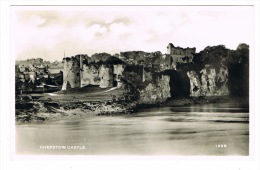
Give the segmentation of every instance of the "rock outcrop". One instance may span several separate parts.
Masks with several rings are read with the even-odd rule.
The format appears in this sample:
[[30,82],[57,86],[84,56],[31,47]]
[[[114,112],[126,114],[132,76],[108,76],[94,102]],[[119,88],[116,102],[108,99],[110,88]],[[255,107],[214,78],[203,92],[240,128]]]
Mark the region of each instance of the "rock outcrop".
[[187,74],[190,80],[190,96],[196,97],[201,96],[222,96],[227,95],[229,94],[228,85],[227,86],[228,80],[228,68],[222,65],[220,69],[219,68],[219,72],[217,75],[215,68],[214,68],[210,65],[206,65],[200,72],[200,79],[198,75],[195,71],[188,71]]
[[160,72],[156,71],[151,67],[144,67],[144,65],[126,65],[126,66],[123,72],[122,77],[123,86],[125,90],[128,94],[134,95],[134,100],[141,104],[155,104],[160,103],[164,101],[168,98],[171,97],[170,80],[170,76],[169,75],[165,75],[164,72]]
[[229,75],[228,68],[226,66],[222,65],[222,66],[219,71],[219,72],[216,77],[216,84],[218,89],[217,93],[218,92],[220,93],[217,95],[229,95],[230,93],[228,87],[228,80],[229,82],[228,75]]
[[198,76],[195,71],[191,71],[187,72],[187,74],[190,79],[190,96],[200,96],[201,94],[201,89],[202,89],[199,77]]
[[169,81],[170,83],[170,77],[166,75],[160,75],[162,76],[158,76],[156,81],[152,82],[149,83],[144,89],[140,90],[140,97],[139,101],[140,103],[151,104],[156,103],[160,103],[164,101],[168,98],[171,97],[170,90]]
[[216,78],[216,73],[215,68],[211,67],[213,66],[207,65],[206,64],[205,68],[200,71],[201,77],[201,90],[202,94],[200,95],[205,96],[211,96],[215,95],[216,89],[217,91],[216,86],[215,80]]

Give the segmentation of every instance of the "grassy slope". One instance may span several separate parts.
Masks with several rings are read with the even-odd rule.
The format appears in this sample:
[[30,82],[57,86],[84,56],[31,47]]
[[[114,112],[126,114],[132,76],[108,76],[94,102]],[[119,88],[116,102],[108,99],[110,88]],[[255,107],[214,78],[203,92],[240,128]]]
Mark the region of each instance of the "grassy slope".
[[41,101],[44,100],[49,100],[62,102],[85,101],[104,101],[111,100],[113,95],[118,96],[122,94],[123,94],[124,90],[120,88],[118,88],[114,89],[110,91],[108,90],[112,88],[102,88],[96,87],[90,86],[92,87],[85,87],[77,89],[73,89],[65,91],[60,91],[53,93],[47,93],[35,95],[31,95],[40,99],[37,99]]

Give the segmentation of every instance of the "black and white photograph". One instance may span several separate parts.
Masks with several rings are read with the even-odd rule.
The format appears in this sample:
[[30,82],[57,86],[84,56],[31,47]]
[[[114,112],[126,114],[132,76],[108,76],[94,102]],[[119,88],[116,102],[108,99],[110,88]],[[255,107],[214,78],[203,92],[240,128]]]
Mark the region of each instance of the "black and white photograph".
[[84,156],[93,157],[145,157],[158,158],[163,157],[180,159],[208,157],[221,158],[253,159],[255,152],[255,130],[254,84],[255,50],[255,6],[251,5],[141,5],[102,5],[11,5],[9,11],[9,20],[11,82],[10,87],[13,95],[9,99],[13,101],[10,116],[10,138],[12,159],[19,158],[55,157],[66,156],[75,158]]
[[51,154],[122,155],[244,155],[249,155],[249,58],[250,50],[253,8],[249,6],[134,6],[86,6],[82,7],[45,7],[12,7],[12,26],[15,43],[15,103],[16,143],[16,154]]

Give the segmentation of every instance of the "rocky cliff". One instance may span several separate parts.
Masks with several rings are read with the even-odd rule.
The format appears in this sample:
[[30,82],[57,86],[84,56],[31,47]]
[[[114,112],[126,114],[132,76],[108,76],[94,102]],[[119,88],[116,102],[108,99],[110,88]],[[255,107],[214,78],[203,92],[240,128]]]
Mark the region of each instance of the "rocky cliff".
[[[212,46],[208,46],[203,50],[195,54],[193,61],[195,65],[199,65],[204,67],[205,64],[209,64],[214,67],[217,72],[215,82],[218,89],[223,83],[226,84],[226,81],[222,79],[224,77],[217,73],[220,73],[224,75],[228,75],[228,83],[227,81],[229,91],[231,96],[240,96],[249,97],[249,61],[250,57],[249,52],[249,45],[242,43],[238,45],[237,50],[233,50],[227,49],[224,45]],[[222,71],[222,67],[228,72]],[[221,88],[227,89],[225,85]],[[225,95],[228,92],[223,92]],[[200,70],[203,68],[201,66]]]
[[201,88],[202,90],[201,83],[199,77],[195,71],[188,71],[187,74],[190,79],[190,96],[201,96]]
[[190,96],[196,97],[201,96],[224,96],[229,94],[228,85],[228,68],[222,65],[218,73],[216,73],[216,69],[210,65],[205,65],[205,66],[198,74],[196,71],[192,70],[187,72],[187,74],[190,80]]
[[170,77],[166,75],[162,75],[157,77],[156,81],[152,82],[149,83],[144,89],[140,90],[140,97],[139,102],[142,103],[148,104],[155,103],[160,103],[164,101],[168,98],[171,97],[170,91],[170,87],[169,83],[170,81]]
[[170,80],[170,76],[166,75],[162,72],[158,72],[153,70],[152,67],[145,67],[142,65],[127,65],[124,70],[122,76],[123,83],[124,85],[123,86],[129,94],[131,94],[135,95],[135,100],[136,100],[141,104],[155,104],[160,103],[164,101],[168,98],[171,97]]

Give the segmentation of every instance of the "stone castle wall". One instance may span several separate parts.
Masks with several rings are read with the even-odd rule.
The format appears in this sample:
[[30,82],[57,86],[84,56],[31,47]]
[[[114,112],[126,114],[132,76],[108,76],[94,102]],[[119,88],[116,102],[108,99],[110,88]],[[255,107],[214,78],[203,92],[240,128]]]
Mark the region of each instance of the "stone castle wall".
[[87,85],[100,85],[100,81],[101,81],[99,76],[99,72],[100,68],[94,65],[83,65],[82,72],[81,83],[81,87],[83,87]]
[[169,43],[167,47],[167,55],[172,57],[171,58],[172,62],[176,64],[177,62],[182,63],[188,63],[192,62],[192,61],[194,57],[195,52],[196,54],[196,48],[188,48],[190,47],[186,48],[176,47],[171,43]]
[[117,86],[120,87],[122,86],[121,77],[123,74],[123,70],[124,72],[125,66],[121,64],[119,65],[113,65],[114,82],[115,80],[117,82]]
[[81,56],[75,56],[77,57],[67,58],[63,60],[64,67],[63,72],[63,83],[62,90],[66,90],[69,88],[78,88],[83,87],[89,85],[97,85],[101,88],[113,87],[114,85],[119,86],[121,86],[120,77],[122,74],[124,70],[124,66],[120,64],[116,65],[100,64],[84,64],[84,62],[83,62],[85,58]]
[[101,80],[99,85],[100,85],[101,88],[113,87],[113,83],[114,79],[113,74],[113,66],[111,67],[112,66],[101,65],[99,74],[100,80]]
[[[170,80],[169,76],[164,75],[158,76],[155,74],[153,69],[142,65],[126,65],[118,64],[112,65],[110,64],[84,63],[82,58],[79,56],[77,57],[67,58],[63,60],[64,65],[63,76],[64,74],[62,90],[66,90],[69,88],[78,88],[83,87],[89,85],[97,85],[101,88],[116,87],[122,87],[121,77],[123,77],[133,84],[136,88],[140,88],[140,100],[145,102],[152,101],[150,102],[161,101],[171,96],[171,87]],[[227,67],[223,66],[219,69],[218,74],[216,71],[211,65],[207,65],[199,72],[191,70],[187,72],[190,82],[190,95],[195,97],[200,96],[213,96],[228,95],[229,93],[227,82],[228,82],[228,71]]]
[[73,58],[65,58],[63,61],[64,66],[63,67],[63,81],[62,90],[65,90],[69,88],[76,88],[80,87],[80,62],[79,58],[75,57],[71,57]]
[[186,48],[176,47],[171,43],[169,43],[167,47],[167,54],[171,54],[170,55],[172,54],[185,56],[185,55],[189,56],[193,54],[195,54],[196,50],[195,46],[194,48]]

